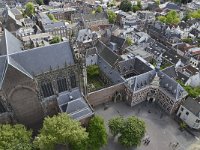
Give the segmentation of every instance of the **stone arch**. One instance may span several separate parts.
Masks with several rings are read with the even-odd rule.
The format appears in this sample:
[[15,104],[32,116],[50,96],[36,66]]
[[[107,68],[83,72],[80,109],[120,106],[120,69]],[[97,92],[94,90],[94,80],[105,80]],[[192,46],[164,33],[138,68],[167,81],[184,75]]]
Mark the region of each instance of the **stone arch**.
[[122,94],[123,93],[116,91],[114,95],[114,102],[122,101]]
[[34,127],[34,125],[41,121],[42,121],[44,115],[43,112],[42,107],[39,101],[37,94],[35,90],[29,87],[25,86],[18,86],[11,90],[11,91],[8,97],[8,100],[12,108],[17,121],[20,123],[24,124],[31,127]]

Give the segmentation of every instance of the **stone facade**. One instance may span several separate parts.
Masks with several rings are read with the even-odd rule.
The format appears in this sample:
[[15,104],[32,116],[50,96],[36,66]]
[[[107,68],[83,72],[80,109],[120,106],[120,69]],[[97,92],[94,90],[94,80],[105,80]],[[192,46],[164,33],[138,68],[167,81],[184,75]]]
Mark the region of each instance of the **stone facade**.
[[[14,117],[8,112],[1,114],[0,119],[3,122],[10,122],[14,120],[28,126],[31,126],[38,122],[41,122],[43,118],[48,115],[51,116],[58,113],[59,111],[57,103],[57,96],[59,92],[58,84],[57,82],[60,77],[67,79],[67,84],[68,90],[72,90],[70,89],[77,87],[79,82],[78,77],[76,66],[67,66],[64,68],[58,69],[47,73],[41,74],[37,76],[33,79],[28,78],[17,70],[13,68],[9,68],[7,75],[4,81],[2,92],[1,96],[4,98],[11,107],[10,112],[14,114]],[[44,97],[42,88],[41,87],[42,83],[47,82],[52,84],[54,94],[49,97]],[[13,75],[14,74],[17,76],[13,77]],[[73,74],[73,79],[72,77]]]
[[123,97],[119,98],[119,99],[123,100],[124,94],[124,84],[122,83],[118,84],[102,89],[94,92],[89,93],[87,97],[88,101],[93,107],[107,102],[111,101],[115,99],[116,93],[117,92],[121,93],[121,96]]

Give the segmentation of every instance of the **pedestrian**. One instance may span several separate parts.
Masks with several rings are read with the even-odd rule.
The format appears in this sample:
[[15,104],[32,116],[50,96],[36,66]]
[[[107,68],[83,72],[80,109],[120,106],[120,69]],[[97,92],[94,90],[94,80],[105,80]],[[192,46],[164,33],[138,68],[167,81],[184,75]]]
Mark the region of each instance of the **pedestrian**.
[[145,146],[147,143],[147,139],[145,139],[144,144]]
[[150,141],[149,139],[147,142],[147,146],[150,142]]
[[179,145],[178,141],[175,146],[175,148]]
[[170,141],[169,147],[171,147],[172,143]]

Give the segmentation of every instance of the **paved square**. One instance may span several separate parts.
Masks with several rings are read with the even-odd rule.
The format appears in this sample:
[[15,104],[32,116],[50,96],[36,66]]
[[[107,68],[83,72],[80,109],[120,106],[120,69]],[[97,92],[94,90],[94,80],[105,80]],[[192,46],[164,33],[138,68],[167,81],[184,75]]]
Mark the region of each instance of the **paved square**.
[[[179,128],[179,126],[170,116],[163,112],[159,106],[155,104],[149,104],[145,102],[144,102],[133,107],[132,108],[123,102],[119,102],[121,103],[110,103],[108,104],[108,108],[104,110],[104,106],[99,106],[95,108],[95,113],[98,115],[102,116],[107,124],[109,119],[115,116],[119,116],[119,115],[127,117],[133,115],[138,117],[145,121],[147,130],[146,134],[147,133],[150,137],[150,142],[148,146],[145,146],[142,142],[141,145],[137,148],[131,148],[128,150],[173,150],[171,145],[170,147],[170,143],[177,143],[178,141],[179,145],[176,148],[176,150],[186,150],[192,143],[196,141],[196,139],[186,131],[181,132],[178,128]],[[126,149],[117,143],[116,139],[112,139],[114,138],[109,134],[109,140],[108,144],[101,150],[121,150]],[[108,126],[107,129],[108,131]]]

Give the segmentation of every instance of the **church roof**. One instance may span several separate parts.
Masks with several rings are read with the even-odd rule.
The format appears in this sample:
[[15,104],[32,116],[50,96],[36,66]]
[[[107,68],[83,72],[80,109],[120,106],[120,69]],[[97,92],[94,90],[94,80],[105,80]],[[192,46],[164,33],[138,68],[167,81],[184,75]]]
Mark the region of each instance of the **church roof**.
[[74,61],[72,53],[70,46],[68,42],[64,42],[55,44],[49,46],[39,47],[32,49],[24,51],[21,48],[21,42],[9,32],[5,29],[4,35],[3,36],[0,42],[0,54],[1,52],[0,61],[0,88],[1,88],[4,78],[7,69],[10,65],[16,69],[30,78],[32,78],[36,75],[38,75],[42,73],[48,72],[50,69],[55,70],[55,69],[65,67],[65,65],[70,65],[74,64]]
[[114,66],[117,61],[118,59],[119,61],[119,56],[116,54],[108,47],[102,42],[100,41],[98,41],[96,45],[99,55],[107,62],[112,66]]
[[0,55],[5,55],[14,53],[19,52],[23,51],[22,50],[22,45],[20,41],[12,34],[7,30],[5,28],[4,33],[5,34],[1,37],[0,46]]

